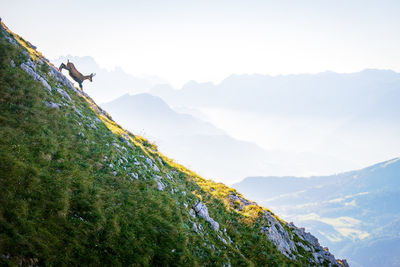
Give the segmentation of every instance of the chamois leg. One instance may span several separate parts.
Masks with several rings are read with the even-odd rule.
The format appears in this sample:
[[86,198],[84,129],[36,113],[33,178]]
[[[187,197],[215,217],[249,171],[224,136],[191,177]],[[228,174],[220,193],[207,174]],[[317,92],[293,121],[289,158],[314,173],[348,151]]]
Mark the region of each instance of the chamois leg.
[[67,66],[63,63],[62,62],[59,68],[60,73],[64,67],[65,69],[66,67]]
[[82,91],[83,91],[82,84],[83,83],[79,83],[79,86]]

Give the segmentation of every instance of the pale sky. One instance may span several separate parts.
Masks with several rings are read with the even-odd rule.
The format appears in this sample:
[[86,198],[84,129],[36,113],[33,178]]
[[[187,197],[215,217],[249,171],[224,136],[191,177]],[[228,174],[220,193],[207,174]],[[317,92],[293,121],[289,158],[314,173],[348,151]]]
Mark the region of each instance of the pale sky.
[[180,87],[189,80],[218,82],[231,74],[254,73],[266,74],[313,73],[329,70],[340,72],[353,72],[368,68],[390,69],[400,72],[400,33],[400,1],[369,0],[271,1],[234,1],[205,1],[154,1],[150,0],[142,1],[32,1],[2,0],[0,16],[9,28],[31,42],[49,58],[56,58],[61,55],[92,56],[102,66],[110,69],[117,66],[134,75],[158,75],[176,87]]

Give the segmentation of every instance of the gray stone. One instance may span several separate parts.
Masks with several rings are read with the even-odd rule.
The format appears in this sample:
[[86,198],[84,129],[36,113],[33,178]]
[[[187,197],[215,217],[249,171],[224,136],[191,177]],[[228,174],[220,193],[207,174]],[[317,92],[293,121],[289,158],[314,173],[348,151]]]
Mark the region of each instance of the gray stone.
[[115,143],[112,143],[113,146],[117,148],[120,148],[120,145],[114,142]]
[[199,216],[206,220],[216,232],[217,232],[219,228],[219,224],[209,216],[207,207],[201,202],[199,200],[193,207],[193,208],[198,216]]
[[159,191],[163,191],[166,187],[166,185],[164,185],[161,181],[162,177],[157,175],[155,175],[154,178],[155,179],[157,184],[157,188]]
[[120,136],[120,138],[119,138],[121,142],[125,143],[127,145],[132,148],[133,147],[129,140],[129,138],[124,136]]
[[84,115],[79,111],[81,110],[79,110],[74,106],[72,104],[72,107],[77,114],[82,117]]
[[[51,87],[50,86],[45,79],[35,72],[32,68],[33,67],[27,66],[29,65],[25,63],[21,63],[20,67],[21,67],[22,71],[23,70],[29,75],[34,78],[34,80],[40,81],[44,87],[50,91],[51,91]],[[29,60],[28,62],[30,62]]]
[[218,239],[226,245],[229,243],[223,238],[219,235],[217,235]]
[[311,250],[312,249],[300,242],[297,242],[296,245],[303,248],[304,250],[310,252]]
[[157,188],[159,191],[163,191],[165,188],[166,187],[162,182],[158,181],[157,182]]
[[59,83],[75,91],[77,91],[76,90],[73,85],[71,81],[70,82],[66,76],[65,76],[55,68],[51,66],[50,65],[50,69],[48,73],[51,76]]
[[50,102],[45,101],[45,105],[49,108],[58,109],[60,108],[60,104],[56,103]]
[[189,210],[189,215],[194,218],[196,217],[196,214],[194,210],[192,209]]
[[154,164],[153,166],[153,170],[159,172],[160,172],[159,167],[158,169],[157,165]]
[[150,158],[146,158],[145,160],[148,165],[152,166],[153,164],[152,160]]
[[11,37],[7,36],[7,34],[4,35],[4,36],[8,42],[15,46],[18,46],[17,42]]
[[273,243],[274,243],[279,251],[287,257],[291,259],[295,259],[295,257],[291,254],[298,251],[295,245],[293,240],[292,240],[287,232],[282,226],[279,221],[278,221],[272,216],[270,212],[266,211],[264,214],[264,218],[267,219],[269,225],[262,227],[261,232],[266,234],[267,238]]
[[10,62],[10,66],[13,68],[17,67],[16,66],[14,61],[12,59]]
[[192,224],[192,230],[197,233],[199,233],[199,229],[196,223],[194,221]]
[[67,93],[63,90],[61,88],[57,88],[57,92],[62,95],[62,97],[69,101],[71,101],[71,98],[68,93]]

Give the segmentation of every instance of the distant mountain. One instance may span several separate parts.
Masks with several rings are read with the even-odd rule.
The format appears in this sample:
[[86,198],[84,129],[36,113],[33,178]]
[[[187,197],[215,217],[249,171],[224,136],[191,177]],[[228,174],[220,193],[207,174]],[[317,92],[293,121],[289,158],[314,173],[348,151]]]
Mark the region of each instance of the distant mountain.
[[[63,56],[50,61],[57,67],[62,63],[66,63],[68,59],[73,63],[81,73],[85,74],[96,73],[96,75],[93,79],[93,83],[86,81],[83,85],[85,92],[89,93],[95,100],[101,103],[115,99],[126,93],[139,93],[148,91],[152,87],[158,84],[163,84],[166,82],[160,78],[155,76],[137,77],[127,73],[125,71],[118,67],[112,70],[108,70],[100,67],[92,57],[88,56],[81,57],[68,55],[69,56]],[[65,71],[65,75],[69,72]]]
[[362,169],[330,176],[312,177],[307,178],[301,177],[249,177],[240,182],[233,185],[237,189],[249,197],[279,213],[286,219],[305,226],[307,230],[314,232],[335,253],[341,256],[345,256],[353,266],[399,266],[400,260],[400,157]]
[[210,123],[201,120],[187,114],[178,113],[169,107],[161,98],[146,94],[124,95],[115,100],[101,105],[106,109],[125,127],[135,133],[145,134],[155,140],[161,150],[170,155],[181,163],[189,166],[201,174],[208,177],[214,177],[221,180],[231,181],[247,175],[253,175],[259,173],[268,173],[279,168],[275,160],[271,160],[271,154],[253,143],[236,140]]
[[189,82],[179,90],[175,90],[167,85],[159,85],[152,88],[149,93],[160,96],[169,104],[175,106],[210,107],[225,108],[266,113],[266,114],[308,116],[338,117],[351,115],[364,116],[383,116],[398,117],[400,113],[395,100],[400,98],[400,74],[390,70],[369,69],[356,73],[344,74],[332,72],[326,72],[315,74],[283,75],[278,76],[260,75],[233,75],[223,80],[220,84]]

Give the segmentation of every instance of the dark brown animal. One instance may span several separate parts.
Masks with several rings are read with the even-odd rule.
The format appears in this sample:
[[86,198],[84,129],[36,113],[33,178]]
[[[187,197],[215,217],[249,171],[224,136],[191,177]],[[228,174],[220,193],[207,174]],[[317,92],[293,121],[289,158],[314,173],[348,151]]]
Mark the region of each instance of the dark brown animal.
[[59,70],[61,73],[62,69],[65,69],[69,71],[69,73],[70,77],[78,83],[81,90],[82,90],[82,85],[83,81],[87,79],[91,82],[92,82],[92,79],[95,75],[95,73],[93,73],[89,75],[84,75],[79,72],[76,68],[73,63],[69,62],[69,59],[67,63],[68,64],[61,63]]

